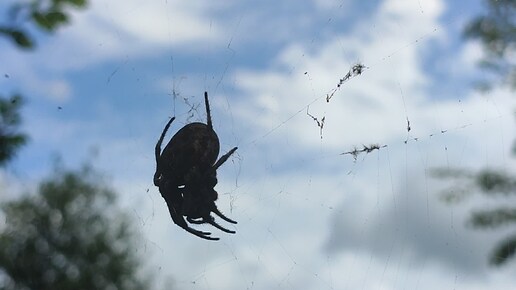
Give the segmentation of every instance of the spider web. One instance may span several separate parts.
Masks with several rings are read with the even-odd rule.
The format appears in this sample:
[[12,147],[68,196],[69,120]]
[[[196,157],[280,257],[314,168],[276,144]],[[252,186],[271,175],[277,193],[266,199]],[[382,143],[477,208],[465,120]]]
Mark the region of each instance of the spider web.
[[[488,253],[505,232],[482,232],[466,225],[471,209],[489,203],[479,197],[458,205],[448,205],[439,198],[450,190],[450,181],[434,178],[433,169],[467,169],[498,168],[514,173],[510,150],[514,135],[513,104],[510,92],[500,88],[484,94],[471,90],[471,84],[479,74],[474,65],[480,54],[478,48],[459,41],[464,15],[474,15],[478,10],[443,1],[420,0],[413,2],[390,0],[353,4],[342,1],[315,0],[308,9],[297,2],[253,4],[208,4],[203,8],[175,1],[133,1],[93,2],[91,9],[105,18],[102,27],[116,27],[114,35],[97,35],[96,46],[87,48],[86,53],[103,55],[97,69],[75,74],[88,77],[88,85],[73,79],[78,91],[95,83],[90,102],[68,117],[62,117],[77,104],[57,101],[56,131],[67,135],[67,128],[58,126],[59,121],[76,118],[85,123],[84,135],[68,145],[62,156],[80,160],[90,146],[99,146],[98,167],[111,173],[123,207],[130,209],[142,238],[136,249],[146,258],[142,268],[155,275],[155,289],[427,289],[506,289],[514,284],[514,265],[495,270],[487,267]],[[213,125],[221,144],[221,155],[238,145],[236,153],[218,169],[218,207],[226,216],[239,222],[235,227],[218,220],[223,225],[238,232],[232,236],[205,225],[192,225],[222,239],[217,242],[203,241],[174,225],[165,204],[151,178],[154,172],[153,146],[169,117],[177,117],[165,140],[187,123],[206,120],[203,102],[203,91],[209,92]],[[133,39],[144,25],[132,26],[140,21],[151,26],[138,44]],[[115,54],[109,55],[110,45],[118,48]]]
[[[208,227],[200,227],[222,238],[217,244],[199,241],[170,224],[166,214],[160,216],[160,225],[166,227],[170,239],[180,244],[173,250],[163,241],[157,244],[162,256],[179,255],[181,263],[158,262],[161,275],[171,275],[176,288],[222,289],[428,289],[426,285],[469,289],[478,282],[471,277],[480,271],[493,275],[485,266],[488,252],[486,245],[493,244],[498,235],[483,235],[464,226],[468,215],[468,207],[448,206],[439,199],[440,193],[448,188],[446,182],[434,178],[431,173],[434,168],[509,166],[508,153],[513,119],[510,110],[501,110],[499,103],[509,101],[505,91],[481,95],[448,81],[449,92],[438,98],[430,95],[435,88],[416,77],[394,73],[397,65],[418,54],[423,57],[425,49],[450,26],[458,25],[458,20],[452,19],[442,25],[438,22],[415,33],[411,37],[373,54],[346,46],[345,34],[336,33],[337,41],[323,37],[340,13],[327,11],[328,21],[317,29],[311,42],[286,52],[286,59],[262,70],[242,69],[235,58],[241,51],[236,44],[243,36],[245,16],[239,17],[219,65],[207,67],[204,77],[194,77],[192,84],[202,78],[202,87],[177,83],[177,69],[173,63],[172,91],[174,96],[194,91],[196,96],[173,98],[174,113],[180,107],[186,124],[192,120],[203,121],[206,117],[198,110],[192,116],[191,103],[202,104],[202,90],[209,91],[213,105],[214,126],[221,140],[222,154],[234,145],[239,147],[236,155],[219,169],[218,207],[238,222],[236,235],[227,235]],[[325,46],[336,46],[342,56],[326,64]],[[425,1],[420,1],[411,13],[416,16],[425,14]],[[388,36],[374,34],[378,23],[368,24],[378,42],[387,41]],[[446,76],[431,76],[432,81],[447,83]],[[156,196],[153,211],[164,204]],[[343,5],[336,5],[337,11],[343,12]],[[402,26],[396,26],[395,31],[402,32]],[[370,83],[385,82],[383,86]]]
[[[382,105],[375,106],[376,98],[365,96],[383,93],[366,89],[374,79],[371,75],[380,74],[415,51],[422,50],[431,39],[438,38],[443,28],[430,26],[417,33],[414,39],[394,45],[394,50],[383,49],[378,56],[357,52],[360,62],[346,56],[347,66],[335,59],[342,74],[320,72],[314,60],[301,52],[316,50],[326,44],[315,34],[313,42],[299,48],[298,58],[271,68],[257,73],[242,71],[257,82],[248,85],[240,83],[237,66],[232,55],[240,51],[230,45],[241,35],[234,31],[227,47],[232,49],[214,91],[224,99],[213,114],[223,147],[239,146],[238,155],[219,170],[219,206],[240,222],[235,236],[223,236],[219,244],[198,243],[205,252],[187,259],[200,259],[196,272],[175,278],[176,286],[215,289],[360,289],[391,288],[426,289],[425,285],[460,288],[469,288],[480,281],[471,278],[472,272],[485,271],[486,243],[471,242],[487,238],[464,227],[467,209],[448,207],[437,199],[445,186],[430,175],[433,168],[463,166],[479,167],[500,164],[507,167],[508,138],[512,125],[511,112],[500,110],[496,94],[480,96],[466,90],[459,90],[464,96],[449,96],[444,100],[435,99],[400,76],[385,76],[387,96]],[[370,113],[389,109],[388,102],[394,103],[394,114],[382,123]],[[412,14],[425,13],[421,0]],[[266,81],[277,76],[282,87]],[[320,30],[331,29],[331,18]],[[288,70],[287,77],[281,79],[281,70]],[[227,71],[237,71],[229,81]],[[452,19],[445,26],[458,24]],[[370,103],[360,106],[361,98]],[[347,49],[343,44],[340,48],[345,55]],[[448,275],[441,276],[446,269],[451,270]],[[210,81],[205,81],[205,86],[210,90]],[[339,115],[351,113],[350,119]],[[483,104],[479,106],[470,103],[478,101]],[[246,134],[249,125],[253,134]],[[485,156],[478,159],[467,155]],[[437,265],[441,270],[431,270]],[[361,109],[353,112],[350,107]]]

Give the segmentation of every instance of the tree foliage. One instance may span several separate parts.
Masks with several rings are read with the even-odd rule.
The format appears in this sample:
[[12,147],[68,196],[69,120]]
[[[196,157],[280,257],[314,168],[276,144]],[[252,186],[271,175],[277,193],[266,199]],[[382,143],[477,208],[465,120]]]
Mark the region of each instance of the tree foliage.
[[115,193],[103,184],[99,175],[86,167],[78,171],[68,171],[58,170],[53,177],[41,183],[36,194],[27,195],[17,200],[3,204],[1,208],[5,217],[5,225],[0,234],[0,289],[149,289],[149,280],[141,278],[139,257],[133,248],[137,237],[130,224],[127,216],[115,208]]
[[516,0],[484,0],[487,7],[487,13],[477,17],[467,24],[464,34],[467,39],[472,39],[479,40],[486,53],[480,64],[482,68],[494,73],[494,75],[499,77],[501,81],[491,80],[484,80],[481,84],[483,89],[489,89],[498,83],[510,85],[512,89],[516,89],[516,61],[514,58],[516,51]]
[[87,6],[87,0],[31,0],[10,6],[8,18],[10,20],[8,24],[0,25],[0,35],[4,35],[15,43],[18,47],[26,49],[34,48],[35,44],[33,38],[28,31],[31,26],[44,31],[51,32],[70,22],[70,16],[69,9],[79,9]]
[[[490,257],[490,263],[497,266],[505,264],[512,258],[516,258],[516,205],[512,205],[516,199],[516,178],[507,172],[494,169],[487,169],[476,172],[458,169],[438,169],[433,173],[440,178],[451,178],[455,179],[455,185],[447,190],[443,196],[446,202],[459,202],[473,193],[480,192],[486,197],[492,199],[502,197],[503,201],[498,207],[473,211],[468,223],[476,229],[496,229],[514,226],[515,234],[508,236],[494,247]],[[467,24],[464,34],[467,39],[479,40],[485,52],[484,57],[480,64],[482,68],[494,73],[500,80],[493,79],[484,81],[481,88],[489,90],[495,85],[509,85],[512,89],[516,89],[516,61],[513,57],[516,53],[516,0],[485,0],[487,9],[485,14],[475,18]]]
[[[0,23],[0,35],[8,39],[12,40],[16,47],[24,49],[31,49],[35,47],[35,42],[29,31],[30,27],[49,32],[52,32],[64,25],[69,23],[70,19],[70,8],[79,9],[87,6],[87,0],[29,0],[14,4],[9,8],[9,12],[6,18],[7,22]],[[21,95],[16,94],[8,98],[0,95],[0,166],[3,166],[14,157],[16,152],[28,140],[25,135],[18,132],[18,128],[21,123],[21,119],[19,111],[23,102]]]
[[27,138],[24,134],[17,131],[21,121],[19,110],[22,104],[21,96],[17,95],[14,95],[10,98],[4,98],[0,96],[0,166],[3,166],[15,156],[16,150],[26,142]]
[[[454,179],[454,186],[446,190],[442,196],[445,201],[449,203],[455,203],[460,202],[477,192],[482,193],[486,198],[495,199],[500,199],[500,204],[494,208],[473,210],[467,223],[474,228],[487,230],[512,227],[516,230],[516,203],[516,179],[507,173],[490,169],[474,172],[458,169],[438,169],[433,172],[435,177],[442,178],[449,178]],[[511,235],[500,242],[495,246],[491,254],[490,259],[491,264],[497,266],[503,265],[511,259],[516,257],[516,235]]]

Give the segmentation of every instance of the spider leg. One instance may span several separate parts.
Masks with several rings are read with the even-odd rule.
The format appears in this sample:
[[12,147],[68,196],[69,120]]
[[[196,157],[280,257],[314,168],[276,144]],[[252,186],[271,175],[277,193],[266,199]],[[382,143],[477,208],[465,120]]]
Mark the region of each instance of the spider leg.
[[208,220],[203,220],[207,223],[208,223],[222,231],[226,232],[227,233],[235,234],[237,232],[230,230],[229,230],[221,226],[217,223],[214,221],[213,217],[210,216]]
[[176,216],[175,220],[173,215],[172,216],[173,221],[179,226],[189,232],[201,238],[208,240],[219,240],[219,238],[215,237],[210,237],[211,233],[209,232],[200,231],[192,228],[187,225],[183,217],[179,216]]
[[196,224],[202,224],[206,222],[202,219],[199,220],[188,217],[186,219],[189,223]]
[[171,124],[175,119],[175,117],[172,117],[168,122],[164,128],[164,129],[157,143],[155,148],[155,152],[156,162],[159,162],[159,158],[161,153],[161,146],[165,136]]
[[213,169],[216,170],[225,162],[226,162],[229,157],[239,148],[237,147],[232,148],[229,152],[222,156],[217,161],[213,166]]
[[220,239],[216,237],[213,237],[207,236],[212,233],[199,231],[187,226],[186,228],[183,228],[187,231],[201,238],[208,240],[212,240],[215,241]]
[[207,240],[211,240],[215,241],[220,239],[216,237],[210,237],[211,233],[210,232],[206,232],[194,229],[187,225],[187,224],[182,216],[174,215],[172,215],[172,218],[175,224],[176,224],[188,232],[194,235]]
[[[201,220],[197,220],[192,218],[186,217],[187,221],[194,224],[201,224],[206,223],[210,224],[215,227],[227,233],[231,233],[233,234],[237,232],[230,230],[229,230],[221,226],[216,222],[214,221],[213,217],[209,216],[209,218],[202,218]],[[232,221],[228,219],[229,221],[234,222]]]
[[155,186],[158,186],[161,175],[160,166],[161,146],[165,136],[171,124],[175,119],[175,117],[172,117],[168,122],[165,127],[155,147],[156,168],[156,172],[155,172],[153,181],[154,181]]
[[209,128],[209,129],[213,130],[211,116],[209,103],[208,98],[208,93],[205,91],[204,95],[205,99],[205,105],[207,113],[207,125]]
[[169,209],[169,212],[174,223],[185,230],[201,238],[208,240],[219,240],[219,238],[215,237],[210,237],[211,233],[209,232],[205,232],[194,229],[188,226],[188,225],[185,220],[181,215],[176,209],[172,203],[168,201],[169,200],[165,198],[165,200]]
[[218,216],[224,220],[230,223],[237,224],[237,222],[233,220],[230,219],[221,213],[218,209],[218,208],[215,207],[212,211],[213,212]]

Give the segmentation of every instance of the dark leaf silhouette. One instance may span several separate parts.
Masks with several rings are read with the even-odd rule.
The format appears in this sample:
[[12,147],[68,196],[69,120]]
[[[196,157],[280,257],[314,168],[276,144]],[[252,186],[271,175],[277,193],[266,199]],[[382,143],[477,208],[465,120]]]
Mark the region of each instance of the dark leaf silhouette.
[[[439,169],[434,171],[434,176],[441,178],[453,178],[455,183],[453,187],[446,190],[443,195],[444,200],[451,203],[459,202],[472,195],[473,193],[478,192],[489,198],[512,198],[511,194],[516,194],[516,179],[504,171],[490,170],[483,170],[478,172],[474,172],[458,169]],[[491,209],[480,209],[473,211],[469,220],[469,224],[475,228],[482,229],[495,229],[503,227],[516,226],[516,206],[511,207],[509,202],[502,203],[498,207]],[[514,254],[516,243],[516,236],[512,236],[496,245],[490,259],[490,264],[498,266],[505,264]]]
[[513,257],[516,251],[516,236],[511,236],[498,244],[492,254],[490,262],[494,265],[497,266],[501,265],[507,262],[507,260]]
[[477,176],[476,181],[481,190],[488,194],[516,194],[516,180],[508,174],[499,171],[491,170],[484,170],[479,172]]
[[25,49],[30,49],[35,47],[35,43],[29,31],[31,26],[47,32],[54,32],[60,27],[70,22],[70,7],[74,9],[78,9],[86,7],[89,1],[85,0],[32,0],[14,4],[10,7],[8,15],[11,24],[6,25],[0,25],[0,35],[3,35],[14,42],[17,47]]
[[511,224],[516,222],[516,208],[497,208],[499,209],[477,211],[472,214],[470,221],[473,226],[481,228],[496,228],[505,225]]
[[29,49],[33,48],[34,44],[33,42],[28,36],[25,32],[18,28],[0,27],[0,35],[3,35],[9,39],[14,42],[15,45],[21,48],[25,49]]
[[21,96],[15,95],[9,98],[4,98],[0,96],[0,166],[4,165],[14,157],[17,150],[26,142],[27,138],[24,134],[18,132],[18,128],[21,122],[21,118],[19,112],[19,110],[23,103]]
[[481,89],[491,89],[495,83],[509,84],[514,90],[516,87],[516,63],[512,61],[510,55],[515,53],[516,45],[516,1],[512,0],[486,0],[487,13],[474,19],[466,26],[464,34],[466,38],[480,40],[486,54],[480,64],[482,68],[495,74],[500,80],[492,79],[484,80],[479,84]]

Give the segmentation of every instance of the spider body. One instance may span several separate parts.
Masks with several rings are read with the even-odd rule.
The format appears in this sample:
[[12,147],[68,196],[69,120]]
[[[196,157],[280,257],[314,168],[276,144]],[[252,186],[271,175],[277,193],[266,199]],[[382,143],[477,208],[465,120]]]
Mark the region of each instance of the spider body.
[[205,171],[215,163],[220,150],[219,139],[215,132],[209,128],[206,124],[197,122],[188,124],[179,130],[171,139],[162,152],[160,159],[166,161],[161,164],[160,172],[173,175],[178,182],[184,182],[184,179],[192,168],[199,168],[199,170]]
[[210,237],[211,233],[196,230],[190,227],[186,221],[193,224],[207,223],[227,233],[236,233],[219,225],[211,215],[212,212],[227,222],[237,223],[222,214],[218,209],[215,203],[218,195],[214,188],[217,183],[216,170],[236,151],[237,146],[217,160],[220,148],[219,139],[212,126],[208,97],[205,92],[205,103],[207,114],[207,123],[194,122],[186,125],[177,132],[161,152],[161,145],[166,133],[174,119],[170,120],[165,127],[155,149],[156,161],[156,171],[154,175],[154,182],[167,204],[171,216],[174,223],[191,233],[202,238],[210,240],[218,240],[218,238]]

